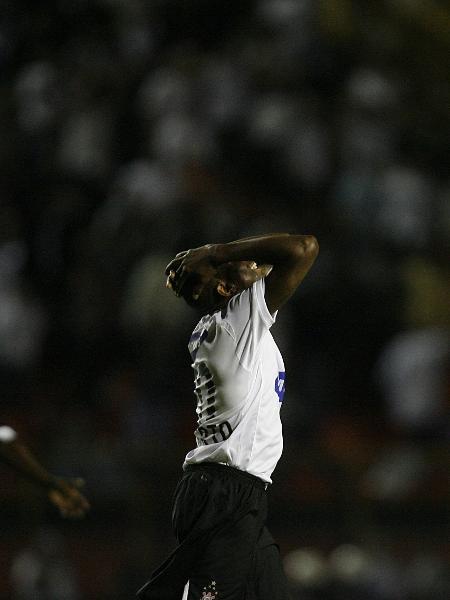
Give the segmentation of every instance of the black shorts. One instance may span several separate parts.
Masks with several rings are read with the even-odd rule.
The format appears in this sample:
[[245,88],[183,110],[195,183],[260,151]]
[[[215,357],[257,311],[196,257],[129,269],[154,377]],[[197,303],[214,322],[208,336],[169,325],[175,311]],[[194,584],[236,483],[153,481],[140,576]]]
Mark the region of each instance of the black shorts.
[[151,580],[139,593],[142,598],[180,600],[187,580],[187,600],[200,600],[204,598],[222,600],[285,600],[289,598],[278,548],[265,525],[267,514],[267,503],[266,484],[252,475],[230,467],[214,463],[204,463],[187,467],[175,491],[173,513],[173,526],[179,545],[173,554],[154,574]]

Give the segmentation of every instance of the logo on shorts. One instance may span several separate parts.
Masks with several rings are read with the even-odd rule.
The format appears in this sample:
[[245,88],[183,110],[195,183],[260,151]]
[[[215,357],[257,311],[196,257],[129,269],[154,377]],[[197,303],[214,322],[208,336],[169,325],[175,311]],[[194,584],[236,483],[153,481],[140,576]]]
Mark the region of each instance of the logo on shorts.
[[284,397],[285,389],[285,372],[279,372],[277,377],[275,381],[275,391],[278,396],[279,402],[282,402]]
[[215,600],[217,599],[219,594],[216,590],[216,583],[215,581],[211,581],[211,582],[208,586],[203,588],[203,592],[200,600]]

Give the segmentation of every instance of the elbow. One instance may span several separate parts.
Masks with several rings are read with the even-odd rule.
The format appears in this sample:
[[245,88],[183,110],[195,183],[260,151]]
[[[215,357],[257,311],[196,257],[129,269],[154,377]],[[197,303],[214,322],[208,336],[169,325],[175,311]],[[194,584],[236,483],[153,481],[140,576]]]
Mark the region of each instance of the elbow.
[[314,258],[316,258],[319,252],[319,245],[316,237],[312,235],[307,235],[309,236],[305,236],[305,254]]
[[295,256],[298,260],[314,260],[317,256],[319,252],[319,245],[317,240],[315,236],[311,235],[306,235],[302,236],[299,236],[294,248]]

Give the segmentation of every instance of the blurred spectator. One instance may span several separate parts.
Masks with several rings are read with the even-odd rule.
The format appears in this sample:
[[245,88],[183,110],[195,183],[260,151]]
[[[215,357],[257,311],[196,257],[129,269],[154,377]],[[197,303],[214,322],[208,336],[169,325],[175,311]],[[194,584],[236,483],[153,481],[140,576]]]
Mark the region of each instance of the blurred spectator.
[[413,330],[397,335],[384,350],[380,358],[379,371],[380,383],[384,391],[388,418],[400,429],[411,433],[432,432],[436,435],[449,424],[448,399],[449,356],[450,338],[446,332],[437,328],[430,328],[415,331]]
[[77,600],[81,598],[72,564],[65,554],[65,545],[63,537],[55,531],[48,529],[41,529],[33,538],[28,548],[24,548],[13,560],[11,572],[11,577],[13,590],[12,597],[16,600]]
[[3,244],[0,248],[0,362],[11,368],[23,369],[33,364],[38,358],[41,351],[41,345],[45,329],[45,314],[39,302],[23,289],[20,280],[20,272],[23,268],[26,260],[26,246],[20,239]]

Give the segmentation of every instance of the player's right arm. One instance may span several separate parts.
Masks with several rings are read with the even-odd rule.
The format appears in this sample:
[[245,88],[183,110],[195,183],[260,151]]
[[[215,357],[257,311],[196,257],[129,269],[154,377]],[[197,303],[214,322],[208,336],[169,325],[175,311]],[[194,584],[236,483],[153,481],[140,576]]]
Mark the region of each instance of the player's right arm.
[[68,479],[52,475],[44,468],[25,445],[19,440],[16,432],[10,427],[3,425],[0,429],[0,460],[8,465],[34,483],[47,491],[49,499],[59,510],[63,516],[74,518],[82,517],[90,507],[85,497],[81,494],[80,489],[84,484],[81,479]]

